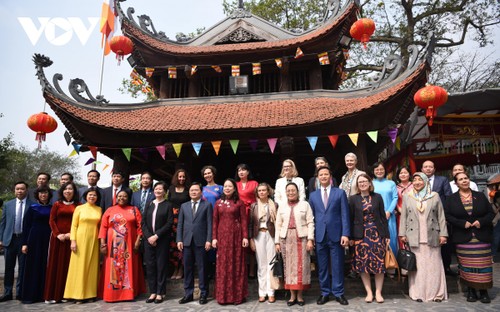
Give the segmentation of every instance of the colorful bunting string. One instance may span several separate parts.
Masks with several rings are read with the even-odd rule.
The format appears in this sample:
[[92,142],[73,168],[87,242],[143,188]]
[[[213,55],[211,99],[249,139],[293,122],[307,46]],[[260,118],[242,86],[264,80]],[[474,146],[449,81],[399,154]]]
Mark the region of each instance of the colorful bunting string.
[[314,151],[318,140],[318,137],[316,136],[308,136],[310,137],[306,137],[313,151]]
[[160,146],[156,146],[157,151],[160,153],[161,157],[165,160],[165,155],[166,149],[164,145],[158,145]]
[[252,74],[255,75],[260,75],[261,73],[261,63],[252,63]]
[[198,157],[203,143],[201,142],[193,142],[192,145],[195,152]]
[[278,140],[278,138],[270,138],[268,139],[267,140],[268,144],[272,154],[273,154]]
[[211,142],[213,147],[216,154],[217,156],[219,153],[220,149],[222,142],[223,141],[213,141]]
[[236,154],[239,143],[239,140],[229,140],[231,146],[234,154]]
[[178,158],[180,155],[181,149],[183,144],[181,143],[176,143],[172,144],[172,145],[177,156]]
[[295,52],[295,57],[293,58],[298,59],[304,56],[304,54],[300,47],[297,47],[296,54]]
[[366,133],[370,138],[373,142],[377,143],[378,135],[378,131],[376,130],[374,131],[370,131]]
[[232,65],[231,70],[232,76],[234,77],[236,76],[240,76],[240,66],[238,65]]
[[353,134],[348,134],[349,137],[355,146],[357,146],[358,139],[359,135],[358,133],[351,133]]
[[334,149],[335,149],[339,136],[337,135],[329,135],[328,137],[331,144]]

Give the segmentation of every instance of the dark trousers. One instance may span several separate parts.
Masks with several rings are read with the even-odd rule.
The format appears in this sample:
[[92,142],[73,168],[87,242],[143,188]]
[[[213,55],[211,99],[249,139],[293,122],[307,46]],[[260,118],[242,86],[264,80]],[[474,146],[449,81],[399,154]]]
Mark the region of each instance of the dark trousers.
[[193,295],[194,289],[194,271],[195,263],[198,270],[199,285],[200,291],[200,296],[208,296],[207,269],[206,271],[207,263],[207,253],[204,246],[195,246],[194,241],[188,246],[184,246],[183,252],[184,272],[184,284],[185,296],[189,297]]
[[21,252],[22,245],[22,241],[21,236],[17,236],[13,234],[11,241],[9,245],[4,247],[5,268],[4,285],[4,295],[8,296],[12,294],[16,261],[16,257],[17,259],[19,268],[18,269],[18,276],[16,284],[16,295],[19,300],[21,292],[21,283],[23,279],[26,255]]
[[[318,273],[321,295],[327,296],[331,293],[337,297],[344,295],[344,274],[343,270],[344,266],[344,247],[340,246],[340,242],[333,242],[327,239],[326,234],[323,242],[316,243],[316,251],[318,266]],[[330,269],[331,276],[328,274]]]
[[169,240],[167,239],[163,240],[158,238],[156,246],[151,246],[145,239],[144,244],[144,255],[147,268],[147,275],[146,279],[148,283],[149,290],[151,294],[165,295],[166,291],[166,278],[168,266],[169,250]]

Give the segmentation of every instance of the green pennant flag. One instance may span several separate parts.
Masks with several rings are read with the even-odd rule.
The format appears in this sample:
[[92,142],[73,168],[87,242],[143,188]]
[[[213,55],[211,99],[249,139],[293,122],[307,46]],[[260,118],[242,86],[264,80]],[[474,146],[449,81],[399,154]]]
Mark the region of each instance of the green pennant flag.
[[373,141],[376,143],[377,143],[378,135],[378,130],[374,130],[376,131],[371,131],[367,132],[367,134],[372,140]]
[[235,154],[236,154],[239,143],[239,140],[229,140],[231,146],[234,153]]
[[130,162],[131,154],[132,149],[130,148],[122,148],[122,150],[128,161]]

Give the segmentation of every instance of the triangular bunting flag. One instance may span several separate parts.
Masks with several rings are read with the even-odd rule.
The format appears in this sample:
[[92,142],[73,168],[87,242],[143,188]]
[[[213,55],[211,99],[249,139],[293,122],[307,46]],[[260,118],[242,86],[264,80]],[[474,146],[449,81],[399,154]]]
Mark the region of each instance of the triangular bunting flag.
[[89,158],[85,164],[84,163],[85,166],[93,163],[94,161],[95,163],[95,159],[93,158]]
[[273,154],[277,143],[277,138],[270,138],[268,139],[267,140],[268,144],[272,154]]
[[304,55],[303,51],[299,48],[301,47],[297,47],[296,53],[294,58],[297,59],[303,57]]
[[78,144],[74,142],[73,141],[72,146],[73,146],[75,151],[79,154],[81,146],[83,145],[79,144]]
[[98,148],[94,146],[88,146],[88,147],[92,154],[94,158],[94,162],[96,158],[97,160],[97,152]]
[[194,75],[197,71],[197,65],[193,65],[192,67],[191,65],[191,75]]
[[309,142],[310,145],[313,151],[314,151],[317,143],[318,137],[316,136],[309,136],[311,137],[306,137]]
[[257,75],[261,74],[261,63],[252,63],[252,71],[253,75]]
[[168,78],[172,79],[176,79],[177,77],[177,68],[175,67],[168,67]]
[[367,135],[376,143],[377,143],[378,135],[378,130],[374,130],[376,131],[371,131],[367,132]]
[[335,149],[338,139],[339,136],[337,135],[329,135],[328,137],[333,148]]
[[278,68],[281,68],[282,66],[283,65],[282,60],[281,58],[276,58],[275,61]]
[[71,137],[68,131],[66,130],[64,133],[64,137],[67,144],[69,147],[69,145],[71,142]]
[[182,146],[182,143],[176,143],[172,144],[172,145],[177,156],[178,158],[180,155],[181,150]]
[[150,67],[146,67],[145,70],[146,76],[148,77],[152,77],[153,74],[155,69]]
[[109,166],[110,165],[106,164],[105,165],[102,170],[105,171]]
[[213,141],[211,142],[217,156],[219,153],[222,141]]
[[132,149],[130,148],[122,148],[122,150],[128,161],[130,162],[131,154]]
[[217,65],[212,65],[214,66],[210,66],[218,73],[221,73],[222,71],[221,67]]
[[396,128],[391,128],[387,130],[387,133],[393,143],[395,143],[398,132],[398,129]]
[[71,153],[70,153],[68,157],[70,157],[74,156],[78,154],[76,150],[74,148]]
[[249,142],[249,144],[252,150],[253,151],[255,152],[257,148],[258,140],[256,139],[250,139]]
[[130,78],[133,80],[140,79],[140,76],[135,68],[134,68],[130,74]]
[[357,146],[358,139],[359,135],[358,133],[351,133],[353,134],[348,134],[349,137],[355,146]]
[[239,143],[239,140],[229,140],[231,146],[234,154],[236,154]]
[[166,150],[164,145],[158,145],[160,146],[156,146],[157,151],[160,153],[161,157],[165,160],[165,150]]
[[328,65],[330,64],[328,52],[324,52],[319,54],[318,53],[318,57],[320,65]]
[[199,156],[200,151],[203,143],[201,142],[202,143],[198,142],[194,142],[196,143],[192,143],[193,148],[195,151],[197,156]]
[[396,138],[395,146],[398,151],[402,150],[401,149],[401,140],[399,136]]

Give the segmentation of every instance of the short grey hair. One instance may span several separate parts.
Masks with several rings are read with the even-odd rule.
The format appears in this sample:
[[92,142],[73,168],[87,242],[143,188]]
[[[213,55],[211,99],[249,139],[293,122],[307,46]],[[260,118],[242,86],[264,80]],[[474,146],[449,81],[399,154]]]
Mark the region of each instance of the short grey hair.
[[357,161],[357,157],[356,154],[355,154],[351,152],[350,152],[345,155],[345,159],[349,157],[350,157]]

